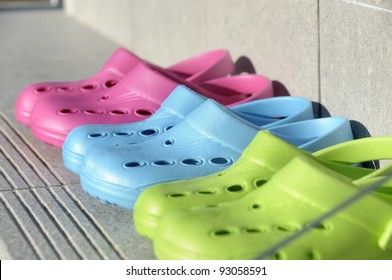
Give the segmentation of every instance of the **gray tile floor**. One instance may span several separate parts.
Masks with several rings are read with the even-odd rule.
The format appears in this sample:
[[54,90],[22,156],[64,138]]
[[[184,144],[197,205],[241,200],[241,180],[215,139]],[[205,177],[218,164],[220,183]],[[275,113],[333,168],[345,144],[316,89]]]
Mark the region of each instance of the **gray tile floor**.
[[15,100],[19,92],[29,84],[42,81],[75,80],[90,76],[100,69],[105,60],[118,46],[68,17],[61,10],[10,10],[0,11],[0,180],[0,259],[154,259],[151,242],[139,236],[133,228],[132,212],[113,206],[103,204],[84,193],[79,184],[79,178],[64,168],[60,150],[40,142],[31,135],[30,129],[16,122],[13,111]]

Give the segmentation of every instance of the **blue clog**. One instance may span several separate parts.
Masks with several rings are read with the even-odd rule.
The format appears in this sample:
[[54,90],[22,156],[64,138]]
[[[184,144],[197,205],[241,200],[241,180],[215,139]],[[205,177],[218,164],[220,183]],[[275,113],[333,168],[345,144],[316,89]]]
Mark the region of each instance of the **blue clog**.
[[[302,121],[289,124],[278,125],[279,121],[271,123],[272,122],[254,124],[240,117],[235,113],[212,100],[208,100],[186,116],[184,120],[166,132],[148,141],[138,144],[103,147],[94,149],[84,157],[80,172],[81,185],[85,191],[105,202],[131,209],[141,192],[152,185],[170,181],[188,179],[203,176],[221,171],[234,163],[240,156],[242,152],[252,140],[260,129],[267,129],[273,134],[305,150],[312,152],[335,144],[353,139],[350,125],[348,119],[341,117],[334,117]],[[150,131],[156,131],[152,126]]]
[[[178,86],[162,104],[158,111],[144,121],[124,124],[106,124],[86,125],[80,126],[72,130],[68,135],[62,147],[63,160],[65,167],[75,173],[79,173],[80,165],[84,156],[92,149],[98,147],[112,146],[123,144],[140,143],[151,139],[159,135],[179,123],[191,112],[202,104],[207,99],[184,86]],[[253,101],[232,107],[231,110],[238,115],[256,125],[276,125],[314,118],[311,102],[305,98],[285,96]],[[200,118],[208,118],[208,114]]]

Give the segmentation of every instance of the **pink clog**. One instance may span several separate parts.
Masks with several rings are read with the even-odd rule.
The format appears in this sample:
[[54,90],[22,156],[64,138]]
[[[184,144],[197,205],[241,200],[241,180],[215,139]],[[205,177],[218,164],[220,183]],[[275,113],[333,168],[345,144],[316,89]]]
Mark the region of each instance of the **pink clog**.
[[179,84],[183,84],[191,88],[200,94],[216,100],[226,106],[232,106],[254,100],[273,96],[272,83],[268,78],[254,74],[246,74],[214,79],[200,82],[192,82],[177,77],[173,79],[172,74],[163,73],[145,63],[140,62],[121,79],[117,85],[105,91],[93,94],[83,93],[76,95],[48,95],[35,106],[31,114],[31,127],[33,135],[45,142],[57,147],[61,146],[70,130],[80,125],[91,124],[113,124],[130,123],[143,120],[152,115],[166,98]]
[[[118,48],[106,62],[103,67],[98,73],[91,77],[83,80],[67,82],[43,82],[30,85],[20,93],[17,99],[15,109],[16,120],[25,125],[30,125],[31,121],[31,113],[36,104],[50,96],[54,96],[59,99],[63,96],[70,96],[77,99],[81,96],[89,95],[93,99],[99,96],[104,96],[107,91],[118,84],[126,74],[134,68],[142,59],[138,57],[134,54],[122,48]],[[201,82],[216,78],[223,77],[231,73],[234,69],[234,64],[228,51],[223,49],[217,49],[200,54],[187,59],[167,68],[164,68],[145,62],[158,71],[173,78],[190,82]]]

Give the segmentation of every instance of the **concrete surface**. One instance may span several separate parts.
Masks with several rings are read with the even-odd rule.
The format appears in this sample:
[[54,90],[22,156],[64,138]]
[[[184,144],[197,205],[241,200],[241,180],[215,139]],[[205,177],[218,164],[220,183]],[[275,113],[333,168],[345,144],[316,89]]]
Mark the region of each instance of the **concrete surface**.
[[392,29],[392,5],[390,0],[284,0],[277,1],[261,0],[218,0],[210,1],[174,0],[166,1],[152,0],[114,1],[90,0],[64,0],[66,12],[79,21],[118,43],[159,64],[166,65],[203,50],[219,47],[225,47],[231,51],[234,59],[245,55],[251,60],[257,72],[263,74],[280,83],[282,88],[292,95],[306,97],[325,106],[319,114],[325,116],[328,110],[331,115],[343,115],[354,121],[354,132],[358,138],[364,135],[392,135],[392,123],[387,121],[392,117],[390,92]]
[[205,50],[223,47],[229,49],[234,59],[246,55],[253,63],[258,73],[265,75],[282,83],[294,95],[300,95],[318,102],[317,63],[318,59],[317,46],[317,1],[302,1],[284,0],[280,1],[240,0],[197,0],[175,0],[165,1],[153,0],[113,1],[91,0],[68,0],[64,2],[67,13],[76,19],[118,43],[161,65],[168,65],[191,55]]
[[391,94],[392,60],[392,10],[380,10],[338,0],[320,2],[320,47],[321,103],[328,108],[332,115],[345,115],[363,124],[373,136],[392,135],[392,98]]
[[133,230],[132,212],[120,208],[102,204],[83,192],[79,184],[79,178],[64,168],[60,150],[42,143],[33,138],[28,128],[16,122],[13,111],[15,99],[20,91],[29,84],[40,81],[73,80],[89,76],[99,69],[105,60],[117,46],[109,41],[77,23],[59,10],[10,11],[0,12],[0,92],[1,96],[0,109],[0,259],[154,259],[150,241],[142,238]]

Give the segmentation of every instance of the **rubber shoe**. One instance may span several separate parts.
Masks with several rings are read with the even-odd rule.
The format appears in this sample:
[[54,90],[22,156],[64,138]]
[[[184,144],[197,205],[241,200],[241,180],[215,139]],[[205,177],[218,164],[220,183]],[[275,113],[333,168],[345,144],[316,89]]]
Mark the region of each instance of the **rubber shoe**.
[[[135,205],[134,212],[134,221],[136,230],[143,236],[153,239],[158,225],[161,219],[172,212],[209,205],[211,206],[235,200],[262,186],[277,172],[295,157],[300,155],[315,158],[325,166],[355,181],[357,185],[365,185],[385,175],[386,167],[381,171],[357,167],[351,165],[372,160],[388,159],[392,158],[392,152],[388,152],[388,147],[392,145],[392,137],[373,137],[349,141],[323,149],[311,155],[279,139],[267,131],[260,131],[254,139],[248,146],[235,164],[221,172],[190,180],[171,182],[154,186],[148,189],[141,194]],[[385,200],[392,202],[392,186],[386,186],[377,191],[376,195]]]
[[[123,48],[118,48],[106,62],[103,67],[98,73],[91,77],[80,81],[60,82],[43,82],[30,85],[20,93],[16,101],[15,110],[16,120],[25,125],[30,125],[30,121],[31,113],[36,104],[49,95],[62,96],[69,95],[76,99],[79,95],[105,96],[105,92],[117,85],[120,80],[142,60],[141,58]],[[233,71],[235,67],[228,51],[223,49],[217,49],[200,54],[186,59],[167,68],[164,68],[148,63],[152,67],[165,74],[185,80],[189,82],[201,82],[229,75]]]
[[[133,205],[140,193],[152,185],[170,181],[195,178],[222,171],[232,165],[240,156],[242,152],[254,138],[260,129],[268,129],[273,133],[285,140],[311,152],[342,142],[353,139],[349,121],[345,118],[329,118],[309,120],[273,127],[275,123],[269,123],[264,126],[257,126],[241,118],[228,109],[212,100],[208,100],[192,112],[180,123],[161,135],[144,143],[94,149],[84,157],[80,172],[80,178],[83,190],[105,202],[132,209]],[[156,131],[151,129],[148,133],[152,135]]]
[[[204,207],[192,210],[175,212],[163,218],[158,228],[154,242],[154,251],[158,259],[253,259],[289,237],[346,200],[358,194],[359,190],[349,179],[329,169],[308,157],[296,157],[262,186],[235,201],[224,203],[213,208]],[[274,259],[318,259],[392,259],[392,205],[369,194],[320,223],[314,224],[309,231],[277,251],[269,258]]]
[[[57,147],[61,147],[68,133],[77,126],[89,124],[120,124],[141,121],[152,115],[159,108],[161,104],[178,85],[178,83],[143,63],[139,63],[114,87],[105,93],[98,96],[86,95],[79,95],[75,97],[71,95],[57,96],[49,96],[35,106],[31,116],[31,129],[34,136],[44,142]],[[219,86],[210,89],[199,87],[197,91],[203,95],[210,95],[219,96],[224,105],[236,105],[256,99],[273,97],[272,85],[269,79],[259,75],[245,74],[236,76],[221,78],[202,83],[212,85],[216,82]],[[223,87],[225,84],[228,88]]]
[[[68,135],[62,147],[62,151],[65,167],[75,173],[79,173],[80,165],[84,156],[92,149],[98,147],[102,147],[144,142],[150,140],[166,131],[180,122],[191,112],[202,104],[207,99],[184,86],[178,86],[162,104],[159,110],[150,117],[141,122],[113,125],[88,125],[76,127]],[[310,101],[306,99],[298,97],[285,96],[252,101],[232,107],[231,110],[236,114],[256,125],[265,125],[269,123],[276,125],[294,122],[314,118],[312,109],[312,105]],[[152,129],[156,133],[145,134]]]

